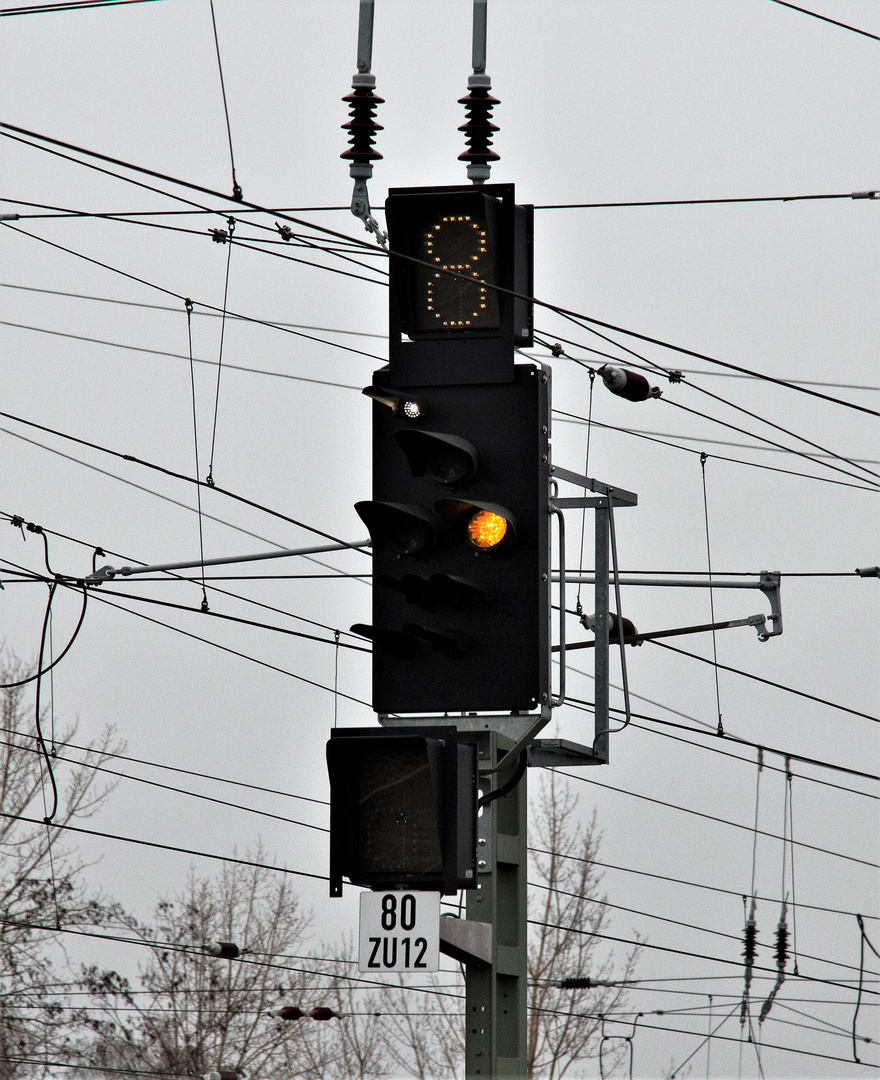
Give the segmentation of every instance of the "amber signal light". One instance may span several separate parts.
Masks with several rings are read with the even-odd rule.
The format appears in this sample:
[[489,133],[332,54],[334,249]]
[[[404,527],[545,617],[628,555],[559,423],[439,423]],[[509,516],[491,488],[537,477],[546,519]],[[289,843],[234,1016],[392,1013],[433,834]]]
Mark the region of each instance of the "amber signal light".
[[488,510],[480,509],[469,520],[467,526],[467,536],[470,543],[479,550],[486,551],[498,548],[506,539],[509,526],[508,520],[503,516]]

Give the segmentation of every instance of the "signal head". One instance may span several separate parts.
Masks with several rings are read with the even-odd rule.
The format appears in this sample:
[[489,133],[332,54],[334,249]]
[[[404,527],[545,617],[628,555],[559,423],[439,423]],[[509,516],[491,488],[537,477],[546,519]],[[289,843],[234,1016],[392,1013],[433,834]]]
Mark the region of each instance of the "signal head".
[[421,476],[427,473],[436,482],[449,486],[455,486],[469,480],[477,472],[478,458],[476,447],[466,439],[454,435],[410,429],[403,429],[395,432],[394,437],[406,456],[413,476]]

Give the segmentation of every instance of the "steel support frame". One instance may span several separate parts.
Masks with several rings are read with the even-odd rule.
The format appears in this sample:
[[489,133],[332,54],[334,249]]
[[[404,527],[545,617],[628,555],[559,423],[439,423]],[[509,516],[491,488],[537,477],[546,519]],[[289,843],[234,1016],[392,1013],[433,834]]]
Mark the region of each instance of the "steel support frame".
[[[615,506],[634,506],[638,504],[638,495],[625,489],[615,487],[558,466],[553,466],[551,470],[552,477],[595,492],[595,496],[573,498],[552,496],[551,505],[554,512],[560,512],[566,509],[591,508],[595,510],[595,571],[594,576],[595,598],[595,643],[594,670],[595,682],[594,737],[592,749],[592,764],[606,764],[609,760],[609,741],[610,705],[609,682],[610,624],[609,589],[611,518]],[[564,610],[564,584],[569,578],[562,565],[559,576],[561,605]],[[564,635],[560,637],[559,664],[564,668],[566,660]]]

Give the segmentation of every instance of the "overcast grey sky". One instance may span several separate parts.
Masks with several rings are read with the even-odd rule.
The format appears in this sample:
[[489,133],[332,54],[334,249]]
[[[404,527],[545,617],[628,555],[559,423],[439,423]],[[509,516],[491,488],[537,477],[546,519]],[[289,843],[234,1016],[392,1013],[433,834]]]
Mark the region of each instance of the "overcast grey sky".
[[[184,297],[192,298],[195,383],[201,477],[211,468],[218,486],[324,532],[355,542],[365,535],[352,504],[369,496],[370,404],[359,393],[386,355],[385,256],[356,253],[365,270],[332,256],[273,243],[273,215],[237,215],[235,204],[112,168],[160,194],[3,137],[0,212],[22,215],[0,234],[2,412],[192,476],[194,470],[192,394]],[[749,627],[718,633],[719,662],[846,708],[840,709],[722,670],[717,684],[725,730],[755,744],[877,774],[877,711],[878,581],[852,572],[878,563],[878,417],[753,378],[734,378],[707,362],[609,331],[614,344],[539,308],[535,327],[579,361],[599,365],[591,349],[687,372],[656,401],[633,405],[594,388],[589,474],[639,493],[639,506],[617,514],[621,567],[631,571],[704,573],[708,546],[717,575],[781,570],[785,634],[762,644]],[[767,0],[489,0],[488,69],[499,104],[494,181],[516,182],[518,201],[546,205],[855,193],[880,187],[880,42]],[[880,200],[841,200],[535,210],[535,295],[561,307],[878,411]],[[211,610],[318,634],[320,643],[202,616],[198,585],[121,581],[112,591],[188,605],[192,613],[95,595],[75,646],[53,674],[56,724],[79,721],[82,742],[114,722],[134,757],[326,799],[324,748],[331,725],[370,725],[368,655],[333,645],[333,632],[370,619],[367,579],[340,575],[215,583],[237,595],[210,594]],[[646,1014],[634,1043],[636,1076],[655,1076],[685,1060],[707,1031],[707,1018],[648,1015],[694,1005],[732,1010],[743,987],[735,967],[662,949],[737,960],[752,869],[757,771],[754,750],[659,726],[657,718],[704,729],[717,723],[716,680],[709,665],[650,644],[627,652],[637,724],[612,740],[612,763],[571,780],[586,818],[597,808],[609,901],[648,915],[616,911],[612,934],[648,941],[631,1007]],[[224,193],[233,187],[209,0],[166,1],[0,20],[0,120]],[[347,207],[351,193],[341,128],[356,57],[357,0],[214,0],[236,169],[246,199],[266,207]],[[799,973],[840,985],[789,979],[783,996],[801,1015],[776,1007],[762,1030],[765,1077],[851,1077],[869,1072],[850,1060],[859,949],[858,911],[878,948],[876,783],[793,760],[793,829],[796,889]],[[2,416],[0,511],[46,527],[53,570],[85,575],[98,544],[112,565],[198,558],[199,535],[193,486]],[[470,0],[377,1],[373,67],[383,104],[372,198],[379,219],[387,187],[465,182],[460,104],[470,70]],[[252,850],[259,840],[286,867],[326,874],[323,835],[124,780],[94,828],[220,854]],[[190,857],[99,839],[82,842],[91,878],[146,919],[157,893],[179,883]],[[205,557],[303,546],[321,539],[277,516],[203,489]],[[4,565],[44,571],[40,540],[0,522],[0,635],[17,654],[35,659],[47,589],[8,581]],[[533,350],[553,367],[553,461],[582,471],[591,388],[585,366]],[[623,608],[643,632],[710,621],[705,590],[626,589]],[[756,865],[760,941],[772,944],[782,887],[782,843],[759,834]],[[219,321],[229,249],[208,235],[236,213],[227,307],[255,319],[320,328],[304,339],[265,325],[227,320],[214,438]],[[356,889],[330,904],[324,883],[303,881],[318,940],[356,929]],[[241,574],[367,574],[370,560],[357,553],[259,564]],[[760,781],[760,829],[782,833],[784,757],[767,753]],[[802,6],[880,36],[880,7],[872,0],[812,0]],[[712,1040],[711,1076],[758,1076],[755,1048]],[[41,216],[61,208],[106,213],[185,210],[177,195],[219,213],[123,221]],[[770,611],[757,591],[717,592],[718,619]],[[300,217],[363,241],[369,237],[346,210],[301,209]],[[574,706],[559,709],[552,726],[562,738],[589,742],[593,715]],[[70,637],[80,610],[76,594],[59,594],[52,619],[56,650]],[[572,653],[568,694],[592,701],[587,653]],[[859,1032],[877,1038],[875,980],[859,1014]],[[180,788],[235,798],[220,784],[178,776]],[[291,815],[290,799],[252,793],[256,808]],[[568,569],[578,569],[579,516],[569,514]],[[805,460],[798,435],[846,459]],[[710,658],[710,637],[677,639],[675,646]],[[325,808],[301,803],[291,816],[326,825]],[[104,953],[87,942],[75,956],[100,961]],[[694,1077],[706,1074],[706,1048],[693,1059]],[[718,1035],[740,1037],[735,1018]],[[148,765],[129,769],[168,781]]]

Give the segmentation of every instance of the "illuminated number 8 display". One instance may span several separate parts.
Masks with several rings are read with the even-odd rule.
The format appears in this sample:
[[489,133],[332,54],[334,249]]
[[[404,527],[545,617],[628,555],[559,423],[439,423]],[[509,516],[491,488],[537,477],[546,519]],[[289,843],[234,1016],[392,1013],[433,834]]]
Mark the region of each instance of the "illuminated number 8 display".
[[[419,329],[423,332],[434,332],[497,329],[499,325],[499,311],[497,293],[491,286],[494,277],[492,254],[489,250],[487,224],[471,214],[447,214],[434,221],[422,231],[419,258],[424,262],[440,268],[433,272],[427,267],[420,267],[422,309]],[[461,275],[475,280],[468,281],[454,275]]]

